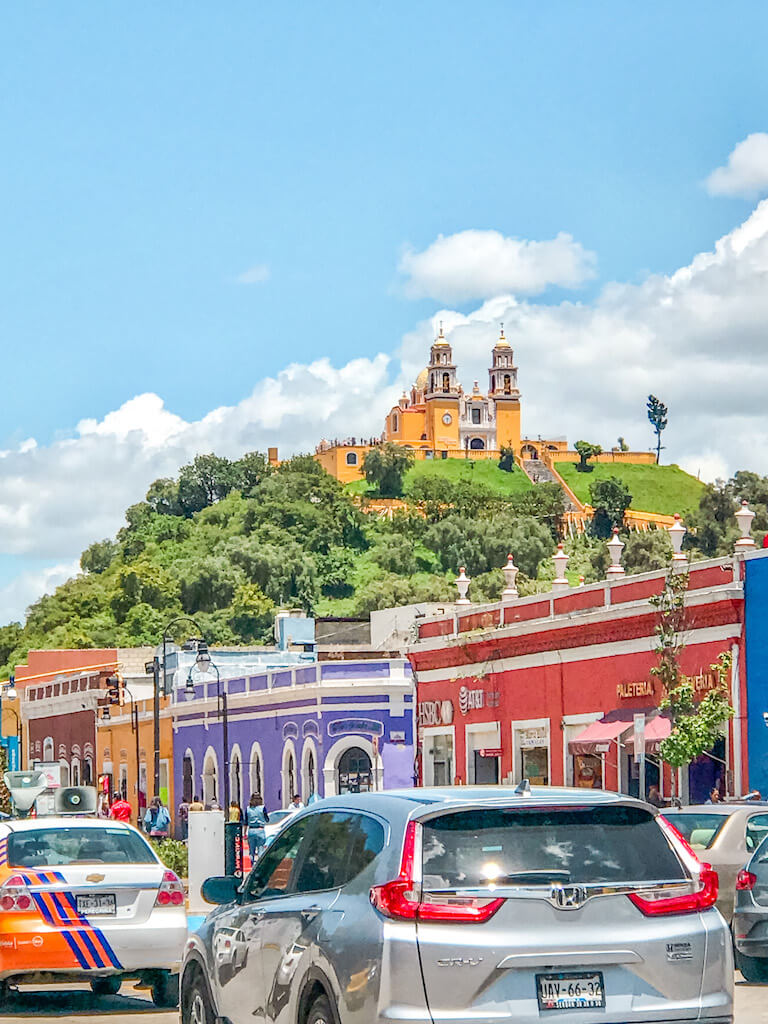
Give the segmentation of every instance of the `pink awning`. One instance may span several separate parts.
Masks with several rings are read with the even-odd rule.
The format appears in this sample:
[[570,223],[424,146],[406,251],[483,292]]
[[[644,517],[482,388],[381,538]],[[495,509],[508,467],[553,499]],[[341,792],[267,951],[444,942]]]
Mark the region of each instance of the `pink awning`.
[[608,753],[611,749],[611,743],[617,741],[619,736],[633,726],[636,709],[620,709],[608,713],[601,719],[592,723],[581,733],[569,742],[569,753],[577,755]]
[[[662,715],[657,715],[656,717],[646,720],[645,731],[645,747],[646,753],[657,754],[662,740],[666,738],[671,734],[672,726],[670,719]],[[634,732],[625,740],[628,750],[634,752]]]

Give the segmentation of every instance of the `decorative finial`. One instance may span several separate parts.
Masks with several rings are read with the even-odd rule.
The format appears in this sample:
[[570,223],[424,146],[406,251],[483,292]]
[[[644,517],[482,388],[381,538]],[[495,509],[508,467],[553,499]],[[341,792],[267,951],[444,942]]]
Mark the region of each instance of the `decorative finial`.
[[679,513],[675,513],[673,525],[668,528],[668,532],[672,546],[673,551],[672,560],[672,565],[675,570],[684,570],[687,566],[687,558],[682,552],[682,546],[683,540],[687,531],[682,522]]
[[459,575],[454,582],[457,588],[459,594],[459,598],[456,602],[457,605],[468,605],[471,603],[467,596],[471,580],[466,574],[465,566],[461,566],[459,571]]
[[504,332],[504,324],[505,323],[501,322],[500,327],[500,337],[503,339],[505,337]]
[[510,552],[506,565],[502,567],[502,572],[504,576],[506,586],[501,596],[502,603],[509,603],[516,600],[519,595],[516,586],[516,577],[519,571],[514,563],[513,556]]
[[563,544],[559,542],[556,553],[553,557],[553,561],[555,566],[556,575],[552,585],[552,590],[556,592],[569,589],[569,583],[565,575],[565,569],[569,560],[569,556],[565,553]]
[[618,527],[614,527],[611,540],[607,542],[606,546],[609,552],[611,563],[606,571],[607,579],[611,581],[625,576],[625,569],[620,563],[621,554],[625,545],[620,539]]
[[740,510],[736,512],[734,517],[736,520],[741,534],[740,538],[736,541],[735,549],[737,553],[756,548],[755,543],[751,536],[751,526],[756,514],[749,509],[747,501],[743,499]]

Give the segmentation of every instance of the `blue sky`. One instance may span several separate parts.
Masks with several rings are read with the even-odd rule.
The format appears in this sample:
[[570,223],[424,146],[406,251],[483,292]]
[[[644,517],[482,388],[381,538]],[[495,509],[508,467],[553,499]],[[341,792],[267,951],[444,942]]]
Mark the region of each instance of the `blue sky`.
[[[70,567],[85,544],[115,530],[125,505],[142,496],[148,480],[214,443],[223,451],[283,441],[279,428],[293,387],[306,404],[325,400],[312,372],[280,377],[288,365],[330,360],[324,386],[339,395],[339,419],[313,425],[313,436],[285,433],[283,448],[308,447],[319,433],[374,428],[386,411],[390,388],[422,365],[433,318],[444,315],[469,363],[503,317],[520,313],[516,346],[534,429],[550,429],[551,387],[534,371],[547,329],[561,338],[555,357],[577,374],[585,336],[596,341],[598,366],[624,353],[594,327],[606,319],[605,287],[620,283],[623,325],[659,275],[672,275],[748,219],[768,185],[749,195],[711,195],[703,183],[743,139],[764,131],[768,81],[764,50],[768,10],[763,3],[450,3],[184,3],[101,5],[10,2],[0,10],[0,110],[3,126],[0,332],[5,380],[0,448],[13,453],[0,515],[0,531],[13,524],[14,538],[0,542],[0,587],[10,587],[9,612],[35,593],[43,567]],[[576,287],[554,274],[545,288],[517,294],[513,282],[496,305],[487,289],[467,298],[411,297],[398,267],[405,251],[424,252],[442,235],[491,230],[512,239],[551,240],[563,232],[594,258]],[[122,446],[130,429],[108,426],[125,403],[120,423],[161,425],[134,453],[87,455],[89,464],[139,466],[127,486],[61,467],[76,451],[55,446],[84,433]],[[626,389],[626,407],[605,418],[606,435],[633,412],[639,446],[647,447],[642,399],[651,390],[662,392],[672,371],[650,356]],[[710,474],[730,464],[727,450],[698,445],[694,420],[670,442],[670,456]],[[62,509],[89,505],[100,488],[113,495],[74,533],[58,530]],[[219,407],[239,409],[238,429],[216,434],[205,417]],[[593,423],[601,400],[573,377],[586,421]],[[734,449],[753,427],[734,425],[742,410],[730,410]],[[165,444],[178,423],[191,427],[184,445]],[[572,421],[551,423],[551,433],[579,430]],[[368,375],[367,392],[349,384],[355,374]],[[279,404],[265,379],[281,380]],[[640,336],[656,321],[642,314]],[[739,324],[749,348],[752,326]],[[34,583],[17,582],[34,569]]]

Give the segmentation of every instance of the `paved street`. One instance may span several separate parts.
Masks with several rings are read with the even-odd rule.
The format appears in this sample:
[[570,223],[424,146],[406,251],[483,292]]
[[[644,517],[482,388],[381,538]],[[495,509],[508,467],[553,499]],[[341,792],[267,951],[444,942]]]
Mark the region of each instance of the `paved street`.
[[[145,993],[135,991],[131,983],[127,983],[118,996],[96,999],[87,988],[71,986],[64,992],[47,987],[31,988],[12,996],[0,1015],[0,1021],[23,1021],[35,1024],[55,1017],[62,1021],[71,1021],[77,1024],[102,1024],[107,1016],[112,1024],[178,1024],[178,1011],[157,1011]],[[747,985],[737,974],[735,1024],[768,1024],[768,986]]]

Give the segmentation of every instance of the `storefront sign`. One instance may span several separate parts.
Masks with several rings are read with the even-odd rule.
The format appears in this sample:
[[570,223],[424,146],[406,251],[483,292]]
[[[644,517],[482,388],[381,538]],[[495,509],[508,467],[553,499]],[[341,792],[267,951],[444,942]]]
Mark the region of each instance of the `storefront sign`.
[[641,697],[654,697],[654,682],[650,680],[644,680],[633,682],[618,684],[616,690],[618,699],[623,699]]
[[720,682],[718,673],[709,670],[692,677],[695,693],[708,692],[718,688]]
[[518,731],[517,736],[517,744],[520,749],[529,749],[539,747],[544,747],[548,745],[548,737],[546,727],[537,727]]
[[480,748],[478,752],[481,757],[491,758],[498,757],[502,756],[502,748]]
[[420,727],[432,727],[442,725],[450,725],[453,721],[453,703],[449,700],[442,701],[425,701],[420,703],[418,707],[418,723]]
[[484,700],[485,694],[483,689],[475,689],[471,690],[464,686],[459,689],[459,702],[461,714],[465,715],[471,710],[478,710],[484,708]]

